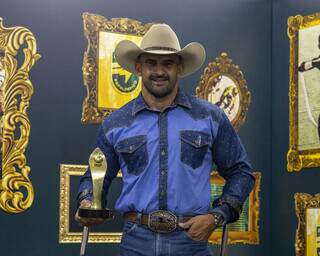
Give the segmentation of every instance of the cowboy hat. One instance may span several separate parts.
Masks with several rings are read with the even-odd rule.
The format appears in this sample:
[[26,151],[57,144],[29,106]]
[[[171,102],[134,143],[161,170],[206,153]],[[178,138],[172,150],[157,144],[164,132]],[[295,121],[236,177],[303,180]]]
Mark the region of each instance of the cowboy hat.
[[140,47],[131,41],[125,40],[119,42],[115,49],[115,57],[120,66],[132,73],[136,73],[135,64],[139,55],[143,53],[147,53],[163,55],[168,54],[176,54],[182,57],[183,70],[180,76],[183,77],[193,73],[201,67],[205,59],[205,49],[200,43],[194,42],[190,43],[182,49],[181,49],[179,41],[174,31],[167,24],[155,24],[149,29],[142,39]]

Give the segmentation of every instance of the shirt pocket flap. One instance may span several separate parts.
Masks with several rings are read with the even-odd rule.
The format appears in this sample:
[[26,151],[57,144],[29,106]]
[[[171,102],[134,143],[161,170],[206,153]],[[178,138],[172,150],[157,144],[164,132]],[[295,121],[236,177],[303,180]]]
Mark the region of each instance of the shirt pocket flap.
[[181,140],[191,145],[196,148],[201,148],[199,147],[207,146],[211,144],[211,139],[209,134],[203,132],[190,130],[183,130],[185,131],[180,131],[180,134]]
[[147,136],[145,135],[139,135],[137,136],[132,137],[119,141],[116,147],[116,150],[121,153],[133,153],[147,142]]

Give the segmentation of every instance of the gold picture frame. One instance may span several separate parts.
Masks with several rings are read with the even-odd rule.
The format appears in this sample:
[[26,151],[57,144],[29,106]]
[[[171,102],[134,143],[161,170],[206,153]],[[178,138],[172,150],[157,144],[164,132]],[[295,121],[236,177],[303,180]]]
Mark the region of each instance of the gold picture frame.
[[[80,243],[82,238],[82,233],[70,231],[70,220],[73,220],[73,215],[75,212],[70,211],[71,206],[70,201],[71,178],[76,176],[80,177],[84,174],[88,167],[87,165],[74,165],[60,164],[60,199],[59,222],[59,243]],[[119,243],[121,239],[122,232],[89,232],[88,243]],[[121,173],[116,176],[121,178]],[[75,201],[71,203],[75,203]]]
[[201,77],[198,85],[196,88],[196,95],[200,98],[217,105],[224,110],[236,130],[238,130],[245,121],[247,112],[251,101],[251,95],[247,87],[243,72],[240,69],[238,65],[234,64],[230,58],[229,58],[227,53],[221,53],[221,55],[215,59],[215,61],[209,63]]
[[[72,177],[79,177],[83,175],[88,166],[86,165],[74,165],[60,164],[60,199],[59,222],[59,243],[81,243],[82,234],[81,231],[75,232],[70,230],[70,220],[73,220],[74,213],[70,209],[72,208],[70,203],[71,191],[71,181]],[[259,196],[261,176],[260,172],[255,172],[256,182],[255,186],[249,197],[249,206],[250,212],[248,222],[248,231],[244,232],[229,232],[229,236],[228,243],[232,244],[239,243],[255,244],[259,243],[259,229],[258,225],[260,202]],[[94,231],[89,233],[89,243],[119,243],[121,240],[122,232],[107,232],[103,231],[97,232]],[[216,244],[220,243],[221,233],[219,230],[218,232],[214,232],[210,238],[210,243]],[[215,173],[213,173],[211,179],[220,184],[224,182],[222,178]],[[121,179],[121,171],[117,177]]]
[[[255,185],[246,202],[244,206],[245,206],[247,202],[247,216],[244,216],[246,209],[241,213],[239,221],[228,225],[229,226],[228,239],[228,244],[235,244],[239,243],[248,244],[259,244],[259,225],[258,225],[260,213],[260,198],[259,196],[261,184],[261,172],[253,172],[256,180]],[[208,241],[213,244],[220,244],[222,234],[221,229],[213,232]],[[211,184],[216,184],[223,185],[225,181],[216,171],[211,174]],[[245,231],[240,231],[239,228],[244,222],[246,222],[247,230]]]
[[315,116],[315,112],[319,113],[320,105],[317,104],[317,100],[313,100],[308,91],[313,90],[313,94],[317,97],[320,92],[316,89],[316,85],[311,82],[314,76],[319,76],[315,70],[305,72],[304,63],[309,60],[309,64],[314,60],[308,54],[319,51],[318,44],[315,40],[318,37],[320,29],[320,12],[306,16],[298,15],[289,17],[287,32],[289,39],[290,49],[289,72],[289,149],[287,155],[287,169],[289,172],[298,171],[306,167],[316,167],[320,166],[320,140],[317,138],[320,133],[320,120]]
[[[27,112],[29,106],[29,102],[33,93],[33,85],[29,78],[29,72],[40,56],[37,52],[37,47],[36,40],[31,31],[24,27],[19,26],[13,27],[4,27],[2,18],[0,16],[0,68],[1,77],[0,100],[1,110],[0,116],[1,144],[0,199],[0,206],[6,213],[20,213],[31,207],[34,197],[34,192],[32,184],[29,178],[30,168],[26,162],[25,152],[28,145],[31,124],[28,117]],[[23,52],[22,59],[18,58],[19,52]]]
[[[295,207],[296,215],[298,219],[298,226],[296,232],[295,246],[296,256],[312,256],[317,255],[317,249],[320,251],[320,195],[319,193],[314,196],[306,193],[297,193],[294,195],[295,203]],[[319,244],[319,249],[317,248],[317,244]],[[319,237],[319,239],[316,238]]]
[[[140,91],[136,86],[132,86],[132,90],[119,90],[117,83],[109,81],[116,81],[110,77],[109,73],[105,74],[109,69],[105,69],[99,68],[99,64],[104,65],[103,59],[108,59],[102,56],[102,52],[105,52],[106,56],[112,58],[114,48],[117,41],[125,39],[129,40],[133,40],[137,43],[139,38],[143,36],[153,23],[143,24],[139,21],[127,18],[114,18],[110,20],[100,15],[88,13],[83,13],[84,34],[88,41],[88,47],[84,54],[83,65],[82,69],[84,84],[87,90],[87,95],[83,101],[81,122],[85,124],[91,123],[95,124],[99,124],[103,121],[104,117],[108,115],[118,107],[114,106],[111,107],[104,103],[104,97],[109,97],[115,102],[121,101],[115,105],[120,106],[137,95]],[[116,71],[127,80],[129,74],[123,74],[120,72],[126,72],[117,63],[115,59],[105,63],[111,62],[110,69],[119,71]],[[134,84],[139,83],[136,78],[132,80]],[[108,94],[115,92],[113,96]],[[107,45],[112,43],[112,46]],[[98,104],[98,101],[103,102]],[[107,48],[110,50],[105,50]]]

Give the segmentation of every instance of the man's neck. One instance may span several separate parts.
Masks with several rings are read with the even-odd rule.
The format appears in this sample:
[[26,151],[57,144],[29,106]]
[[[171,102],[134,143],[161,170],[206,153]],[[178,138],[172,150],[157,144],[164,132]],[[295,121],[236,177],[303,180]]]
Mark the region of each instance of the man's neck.
[[172,93],[162,98],[158,98],[149,93],[146,89],[142,89],[142,95],[147,105],[152,109],[161,111],[161,112],[171,105],[172,105],[173,102],[177,94],[178,88],[177,86]]

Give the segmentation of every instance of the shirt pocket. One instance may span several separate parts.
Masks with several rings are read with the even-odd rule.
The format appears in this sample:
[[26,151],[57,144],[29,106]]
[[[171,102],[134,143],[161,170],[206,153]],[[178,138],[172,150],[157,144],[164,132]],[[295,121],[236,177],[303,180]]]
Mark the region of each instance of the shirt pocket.
[[140,135],[136,136],[130,137],[120,141],[117,145],[116,148],[117,152],[121,155],[124,161],[127,168],[127,172],[131,174],[137,175],[141,173],[146,167],[148,163],[147,140],[147,136],[145,135]]
[[181,151],[181,161],[187,165],[195,169],[201,166],[203,162],[203,160],[207,152],[209,147],[211,144],[211,139],[209,134],[200,131],[188,130],[182,130],[184,131],[180,131]]

